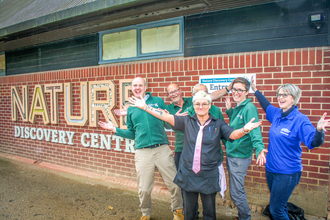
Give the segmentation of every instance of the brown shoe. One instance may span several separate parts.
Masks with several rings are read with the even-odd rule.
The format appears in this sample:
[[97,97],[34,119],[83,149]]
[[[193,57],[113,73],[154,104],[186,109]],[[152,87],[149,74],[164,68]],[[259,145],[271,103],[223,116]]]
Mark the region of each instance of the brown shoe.
[[150,220],[150,216],[145,216],[143,214],[140,220]]
[[174,211],[173,214],[173,220],[184,220],[183,209],[178,209]]

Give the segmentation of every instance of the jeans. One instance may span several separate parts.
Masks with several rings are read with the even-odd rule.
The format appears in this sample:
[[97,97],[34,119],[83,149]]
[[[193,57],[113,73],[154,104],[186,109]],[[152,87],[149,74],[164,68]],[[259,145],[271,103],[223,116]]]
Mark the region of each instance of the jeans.
[[248,158],[242,158],[228,157],[227,155],[227,168],[229,173],[230,185],[230,194],[232,199],[237,207],[238,211],[238,215],[240,220],[250,220],[251,218],[251,213],[247,199],[244,183],[248,168],[251,164],[252,156]]
[[290,174],[284,174],[272,173],[266,170],[266,176],[267,182],[270,192],[270,212],[274,220],[289,220],[288,214],[287,203],[296,185],[299,183],[302,172],[301,171],[296,173]]

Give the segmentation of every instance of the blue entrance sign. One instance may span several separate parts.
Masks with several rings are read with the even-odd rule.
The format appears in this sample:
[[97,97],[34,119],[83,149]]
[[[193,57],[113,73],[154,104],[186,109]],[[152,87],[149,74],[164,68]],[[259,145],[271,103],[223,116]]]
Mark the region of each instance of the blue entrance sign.
[[[199,83],[201,83],[205,85],[208,89],[209,93],[211,93],[217,90],[218,90],[222,89],[230,84],[235,78],[240,77],[246,78],[250,83],[252,75],[255,80],[256,78],[256,74],[227,74],[225,75],[214,75],[200,76],[199,79]],[[254,92],[250,89],[249,93],[253,93]]]

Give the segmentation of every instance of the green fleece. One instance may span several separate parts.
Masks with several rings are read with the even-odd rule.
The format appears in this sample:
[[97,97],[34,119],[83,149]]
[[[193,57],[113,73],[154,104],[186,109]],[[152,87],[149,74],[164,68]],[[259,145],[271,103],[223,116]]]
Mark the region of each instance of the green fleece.
[[[127,129],[116,128],[116,135],[124,138],[131,139],[135,140],[135,149],[141,149],[141,148],[156,144],[169,144],[168,140],[167,135],[164,128],[164,123],[162,120],[158,119],[145,111],[140,109],[136,107],[129,106],[127,110]],[[161,98],[152,96],[150,92],[145,94],[150,96],[148,98],[146,101],[146,104],[151,107],[165,109],[165,103]]]
[[[243,137],[232,142],[227,141],[225,145],[226,147],[226,155],[230,157],[243,158],[247,158],[253,155],[253,148],[255,148],[255,152],[257,156],[265,147],[263,143],[263,139],[261,133],[260,126],[250,132],[249,134],[243,136]],[[256,107],[251,101],[251,99],[245,99],[240,105],[230,109],[226,111],[230,120],[229,126],[235,129],[243,128],[245,124],[249,122],[252,118],[256,118],[254,122],[258,122],[259,118],[258,111]]]
[[[175,152],[182,152],[183,148],[183,144],[184,134],[183,132],[178,130],[174,130],[175,134]],[[181,108],[180,106],[174,105],[173,103],[169,105],[166,105],[166,108],[170,114],[175,115]],[[191,106],[192,106],[192,97],[186,98],[183,97],[184,102],[183,104],[181,113],[185,112],[185,108],[186,109]]]

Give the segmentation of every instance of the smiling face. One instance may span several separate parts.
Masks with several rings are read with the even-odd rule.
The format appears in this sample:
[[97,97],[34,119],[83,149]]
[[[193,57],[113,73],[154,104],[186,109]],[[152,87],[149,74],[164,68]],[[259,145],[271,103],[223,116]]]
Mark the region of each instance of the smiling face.
[[132,92],[135,97],[140,97],[142,95],[143,98],[145,95],[146,89],[147,91],[147,85],[146,87],[145,83],[144,79],[143,79],[139,77],[135,78],[132,82]]
[[278,93],[277,94],[277,98],[279,106],[283,111],[284,112],[291,108],[294,104],[294,98],[289,92],[284,90],[285,89],[280,89]]
[[178,85],[176,84],[170,84],[167,88],[168,95],[173,104],[179,105],[183,100],[182,95],[182,93]]
[[194,102],[193,104],[195,112],[198,117],[202,117],[208,115],[210,107],[211,107],[211,104],[209,102],[206,98],[197,98]]
[[234,85],[233,83],[232,92],[233,100],[239,105],[241,103],[245,100],[247,99],[247,97],[248,93],[249,93],[244,84],[240,83],[235,83]]

